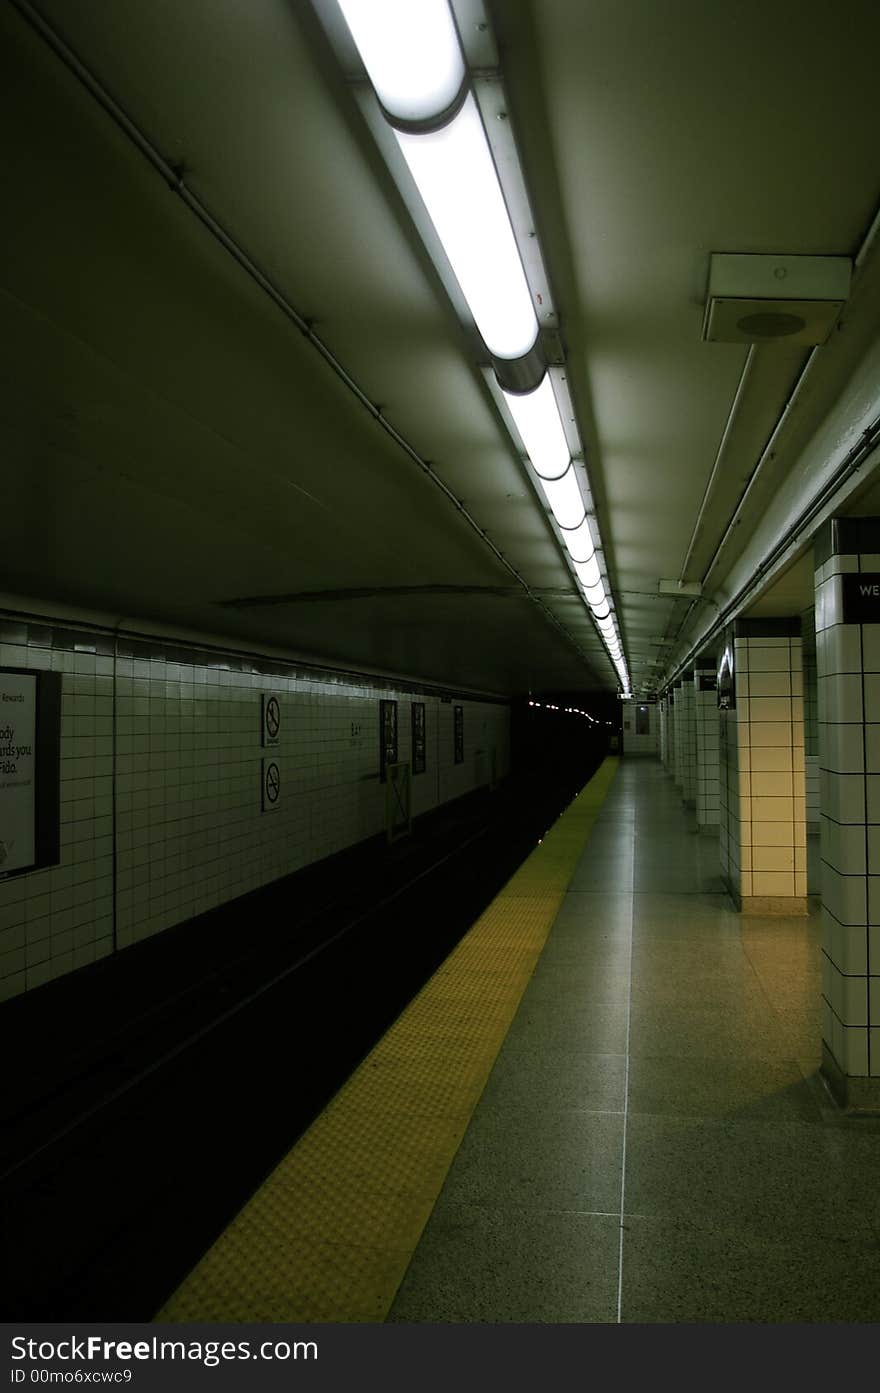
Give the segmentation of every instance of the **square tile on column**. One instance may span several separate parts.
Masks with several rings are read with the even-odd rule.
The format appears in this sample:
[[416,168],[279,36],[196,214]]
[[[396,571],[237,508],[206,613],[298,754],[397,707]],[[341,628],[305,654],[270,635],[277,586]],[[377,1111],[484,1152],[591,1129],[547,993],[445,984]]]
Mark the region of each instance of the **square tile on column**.
[[864,671],[876,673],[880,672],[880,624],[866,624],[861,626],[862,646],[862,659]]
[[824,903],[822,910],[823,946],[834,964],[844,973],[859,974],[867,974],[869,967],[869,931],[865,925],[844,925],[836,918]]
[[868,1005],[867,978],[862,976],[851,976],[842,974],[832,963],[829,972],[831,993],[830,1000],[833,1011],[842,1024],[848,1026],[868,1026]]
[[787,672],[791,670],[791,652],[788,646],[771,646],[763,647],[764,640],[751,640],[749,651],[749,675],[761,672]]
[[868,1032],[866,1028],[844,1026],[835,1014],[832,1021],[833,1035],[832,1050],[843,1071],[850,1077],[866,1077],[868,1073]]
[[822,867],[822,892],[823,902],[831,913],[840,923],[850,925],[865,925],[867,921],[867,904],[866,881],[864,875],[842,875],[823,860]]
[[863,728],[861,722],[853,723],[829,722],[819,722],[819,735],[823,767],[832,772],[839,774],[859,774],[864,772],[864,743]]
[[750,675],[750,696],[754,698],[789,698],[792,692],[791,677],[790,671],[780,671],[776,672],[757,672]]
[[824,709],[826,713],[826,718],[838,722],[860,722],[863,718],[862,685],[862,676],[859,672],[852,674],[828,674],[817,679],[817,695],[820,712]]
[[824,675],[835,673],[860,673],[862,669],[862,658],[859,626],[853,624],[845,625],[836,623],[823,631],[821,635],[817,632],[817,663],[819,671]]
[[751,869],[756,872],[782,872],[795,873],[795,849],[791,846],[755,846],[751,850]]
[[[865,778],[861,775],[836,774],[824,767],[820,767],[820,805],[822,813],[838,822],[864,824],[866,811],[865,790]],[[876,820],[880,822],[880,816]]]
[[864,825],[839,823],[828,817],[821,817],[821,853],[823,861],[839,873],[845,875],[866,875],[866,841]]
[[751,751],[750,769],[752,773],[791,772],[793,765],[793,758],[791,746],[787,744],[785,746],[759,747]]

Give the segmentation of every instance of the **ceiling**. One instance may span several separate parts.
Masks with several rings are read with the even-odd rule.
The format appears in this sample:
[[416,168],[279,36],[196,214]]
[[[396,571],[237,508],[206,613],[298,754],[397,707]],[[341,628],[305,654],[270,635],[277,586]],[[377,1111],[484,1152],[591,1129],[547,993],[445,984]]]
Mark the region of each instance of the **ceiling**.
[[[615,678],[543,506],[502,424],[472,343],[411,223],[309,0],[38,0],[40,14],[278,294],[275,299],[208,229],[14,2],[2,11],[2,170],[7,183],[0,264],[0,382],[8,515],[17,523],[0,560],[0,586],[7,594],[185,628],[319,659],[495,692],[614,686]],[[635,686],[657,684],[658,640],[676,640],[700,607],[658,595],[659,579],[701,582],[718,609],[759,520],[796,477],[806,447],[862,366],[880,328],[880,289],[873,249],[864,256],[840,334],[816,352],[804,407],[762,469],[721,552],[732,513],[808,358],[808,350],[762,345],[746,366],[747,347],[700,340],[709,253],[713,251],[856,255],[872,222],[879,193],[874,62],[880,18],[875,0],[850,0],[845,27],[835,7],[806,0],[500,0],[490,8],[512,120],[553,292],[605,555]],[[800,566],[777,602],[807,607],[809,568]]]

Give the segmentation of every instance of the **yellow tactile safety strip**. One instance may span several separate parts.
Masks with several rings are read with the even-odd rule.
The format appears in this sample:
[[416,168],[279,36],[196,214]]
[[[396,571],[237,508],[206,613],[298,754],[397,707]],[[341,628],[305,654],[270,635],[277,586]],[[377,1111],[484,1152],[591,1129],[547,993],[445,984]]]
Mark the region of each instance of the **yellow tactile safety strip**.
[[404,1012],[155,1317],[161,1321],[379,1322],[387,1314],[537,961],[619,761],[608,759]]

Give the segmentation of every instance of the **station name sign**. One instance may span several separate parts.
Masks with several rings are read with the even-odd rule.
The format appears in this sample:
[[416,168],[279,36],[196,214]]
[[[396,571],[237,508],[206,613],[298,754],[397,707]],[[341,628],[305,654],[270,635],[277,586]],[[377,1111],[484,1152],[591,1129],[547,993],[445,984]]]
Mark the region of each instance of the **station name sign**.
[[842,576],[843,623],[880,623],[880,572],[865,572],[861,573],[847,573]]

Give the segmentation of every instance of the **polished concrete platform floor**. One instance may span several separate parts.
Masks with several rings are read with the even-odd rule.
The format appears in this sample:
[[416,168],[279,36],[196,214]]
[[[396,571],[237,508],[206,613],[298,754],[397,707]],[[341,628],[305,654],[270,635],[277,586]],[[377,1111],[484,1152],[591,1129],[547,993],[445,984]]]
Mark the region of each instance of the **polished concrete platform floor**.
[[819,1079],[820,1031],[819,918],[745,918],[735,912],[719,878],[717,840],[701,834],[659,762],[623,760],[522,1003],[388,1318],[400,1322],[863,1322],[880,1320],[880,1120],[848,1118],[836,1109]]

